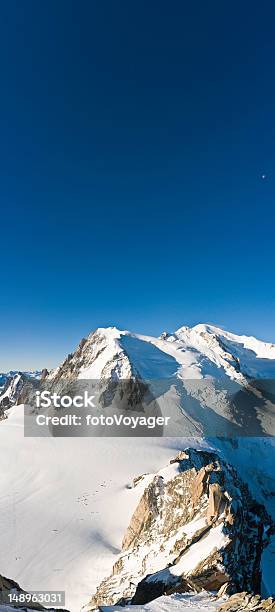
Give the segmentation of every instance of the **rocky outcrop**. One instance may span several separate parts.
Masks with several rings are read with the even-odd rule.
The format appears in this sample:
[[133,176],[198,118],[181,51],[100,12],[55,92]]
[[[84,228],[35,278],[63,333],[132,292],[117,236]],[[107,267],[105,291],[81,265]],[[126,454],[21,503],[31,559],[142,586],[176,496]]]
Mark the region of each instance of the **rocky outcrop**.
[[49,370],[48,372],[47,368],[43,368],[41,372],[41,374],[40,381],[44,381],[47,377],[49,374]]
[[90,603],[90,610],[102,605],[123,604],[127,602],[134,604],[144,604],[164,594],[193,591],[198,592],[204,590],[218,592],[222,586],[232,593],[240,591],[259,592],[261,579],[260,563],[262,551],[268,537],[271,521],[264,508],[252,499],[245,484],[238,478],[235,470],[213,452],[188,449],[177,456],[168,467],[156,474],[139,480],[136,486],[141,487],[141,497],[124,537],[122,545],[123,552],[114,565],[112,575],[102,582]]
[[258,612],[275,612],[275,600],[271,597],[267,599],[263,599],[258,595],[254,595],[246,592],[242,592],[233,595],[224,603],[219,607],[217,612],[245,612],[249,611]]

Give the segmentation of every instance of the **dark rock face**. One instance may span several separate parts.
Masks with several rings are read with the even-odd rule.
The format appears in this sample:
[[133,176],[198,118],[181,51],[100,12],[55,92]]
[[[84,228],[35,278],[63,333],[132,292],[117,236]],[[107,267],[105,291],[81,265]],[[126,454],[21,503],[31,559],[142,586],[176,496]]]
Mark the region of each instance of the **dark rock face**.
[[[259,592],[261,579],[260,563],[262,550],[267,541],[267,534],[271,526],[271,521],[264,508],[252,499],[245,484],[238,478],[234,469],[219,458],[215,453],[188,449],[177,456],[166,469],[151,477],[151,482],[144,490],[124,537],[122,545],[123,553],[115,564],[111,576],[102,582],[90,603],[92,609],[98,606],[129,602],[133,604],[144,604],[164,594],[179,592],[208,590],[217,592],[224,585],[230,585],[230,593],[240,591]],[[144,486],[142,479],[136,486]]]
[[41,376],[40,381],[44,381],[49,374],[49,370],[48,372],[47,368],[43,368],[41,374]]

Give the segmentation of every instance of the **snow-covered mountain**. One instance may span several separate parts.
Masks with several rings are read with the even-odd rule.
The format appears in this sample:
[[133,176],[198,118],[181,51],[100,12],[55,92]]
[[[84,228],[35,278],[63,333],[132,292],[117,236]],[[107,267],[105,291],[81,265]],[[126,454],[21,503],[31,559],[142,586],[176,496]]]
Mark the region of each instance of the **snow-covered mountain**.
[[58,378],[63,375],[97,379],[101,377],[109,377],[126,378],[134,372],[145,378],[167,378],[177,373],[185,379],[208,377],[219,377],[226,375],[233,380],[240,382],[245,382],[247,378],[252,379],[262,378],[266,379],[273,378],[275,374],[275,344],[260,341],[255,338],[233,334],[214,326],[199,324],[192,328],[182,327],[172,334],[165,332],[158,338],[132,333],[128,331],[121,331],[114,327],[106,328],[99,328],[81,341],[75,353],[69,355],[61,365],[50,374],[51,379]]
[[209,325],[198,325],[192,328],[182,327],[173,334],[164,333],[158,338],[118,330],[114,327],[108,328],[100,328],[81,341],[75,352],[70,354],[59,367],[52,371],[45,379],[47,386],[59,391],[65,390],[68,386],[76,381],[101,381],[108,381],[106,387],[110,389],[110,383],[132,379],[145,382],[152,398],[152,403],[146,395],[142,408],[149,410],[154,405],[160,413],[170,417],[169,427],[163,430],[163,435],[203,436],[215,436],[232,437],[244,435],[258,436],[275,434],[275,387],[274,383],[275,371],[275,345],[259,341],[252,337],[238,336]]
[[[75,612],[89,602],[102,582],[110,575],[113,566],[121,569],[121,545],[146,490],[154,480],[172,472],[171,483],[177,477],[175,464],[169,464],[177,452],[189,448],[217,455],[222,467],[223,481],[216,480],[216,471],[212,470],[211,481],[198,500],[197,512],[190,521],[203,521],[192,532],[190,554],[193,560],[199,545],[207,553],[202,562],[210,564],[214,546],[222,556],[229,544],[223,538],[232,537],[233,526],[226,534],[226,514],[219,514],[217,524],[206,525],[211,486],[219,482],[224,496],[240,504],[240,514],[234,509],[234,526],[241,525],[248,539],[239,546],[250,546],[251,562],[247,581],[237,583],[247,589],[253,577],[253,559],[263,567],[262,591],[265,596],[275,592],[274,571],[275,541],[267,525],[269,543],[261,556],[261,537],[255,524],[264,529],[266,519],[257,521],[257,510],[249,511],[247,506],[255,500],[275,522],[275,496],[273,418],[273,384],[275,369],[275,346],[249,337],[235,335],[213,326],[199,325],[193,328],[183,327],[172,334],[164,333],[158,338],[133,333],[112,328],[100,328],[81,341],[75,352],[69,355],[57,369],[43,375],[43,384],[60,392],[71,383],[99,380],[103,389],[123,380],[145,381],[156,393],[160,412],[171,414],[174,427],[169,436],[138,438],[24,438],[24,413],[22,405],[16,405],[25,394],[13,395],[16,404],[6,410],[6,418],[0,422],[0,511],[1,517],[0,542],[0,572],[18,582],[26,590],[66,590],[66,607]],[[186,544],[186,532],[192,528],[189,521],[183,522],[181,513],[181,544],[174,524],[175,542],[172,534],[159,531],[168,556],[156,554],[156,559],[163,562],[161,567],[153,567],[152,572],[166,570],[169,564],[176,564],[174,543],[179,547]],[[182,601],[171,595],[171,608],[218,609],[218,600],[208,593],[195,594],[181,594]],[[170,481],[166,477],[163,492],[156,496],[155,513],[176,516],[166,504]],[[191,491],[200,470],[195,465],[183,471]],[[160,597],[157,604],[145,604],[147,610],[169,610],[169,598]],[[237,572],[237,557],[234,553],[231,565],[226,562],[224,568],[234,567],[233,578]],[[131,548],[128,567],[137,561]],[[148,530],[147,534],[156,545],[155,532]],[[243,496],[245,482],[249,488],[249,497]],[[192,514],[191,500],[185,509]],[[145,578],[138,568],[138,581]],[[237,471],[231,484],[229,476]],[[233,549],[238,541],[233,537]],[[134,479],[138,486],[130,486]],[[141,529],[145,535],[146,524]]]
[[11,370],[9,371],[0,373],[0,389],[2,389],[5,385],[8,379],[10,379],[19,374],[21,374],[27,377],[28,378],[32,378],[39,379],[41,375],[41,371],[40,370],[36,370],[32,371],[33,370],[27,371]]
[[24,385],[30,381],[39,380],[41,376],[41,371],[26,371],[22,372],[18,371],[10,371],[6,373],[0,373],[0,408],[8,408],[20,401],[20,396]]

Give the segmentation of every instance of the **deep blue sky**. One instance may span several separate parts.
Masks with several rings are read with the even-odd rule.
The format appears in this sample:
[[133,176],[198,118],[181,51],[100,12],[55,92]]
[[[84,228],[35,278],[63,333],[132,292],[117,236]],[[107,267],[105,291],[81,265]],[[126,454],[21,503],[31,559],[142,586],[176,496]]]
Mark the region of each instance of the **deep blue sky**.
[[130,1],[9,0],[0,4],[0,54],[1,72],[0,114],[1,282],[0,369],[54,366],[93,328],[112,324],[139,332],[158,334],[164,329],[173,330],[181,325],[210,322],[271,341],[275,339],[274,227],[275,163],[275,2],[202,0],[198,2],[147,0]]

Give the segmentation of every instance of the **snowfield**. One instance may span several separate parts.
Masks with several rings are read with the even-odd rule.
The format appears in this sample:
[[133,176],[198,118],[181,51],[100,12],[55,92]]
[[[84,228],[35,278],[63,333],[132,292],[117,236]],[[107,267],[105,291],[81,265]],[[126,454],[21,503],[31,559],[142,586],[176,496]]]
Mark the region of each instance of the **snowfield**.
[[23,432],[23,405],[11,409],[9,418],[0,424],[0,504],[1,528],[0,568],[2,574],[15,580],[26,590],[66,590],[66,607],[73,612],[78,612],[89,599],[99,583],[110,571],[117,555],[120,551],[122,538],[142,491],[140,486],[137,491],[128,489],[134,477],[146,472],[155,472],[165,465],[182,446],[182,440],[151,438],[24,438]]
[[[1,465],[0,488],[1,538],[0,561],[1,573],[15,580],[26,590],[66,590],[66,607],[73,612],[78,612],[88,601],[102,579],[108,575],[121,549],[122,539],[132,514],[145,487],[150,481],[149,475],[144,479],[143,486],[130,488],[134,477],[144,473],[153,473],[160,470],[164,477],[176,469],[174,465],[163,468],[178,451],[190,445],[200,448],[215,448],[214,441],[196,439],[168,438],[24,438],[23,429],[23,405],[10,409],[9,418],[0,424],[0,457]],[[231,447],[231,455],[227,448],[230,461],[239,468],[241,476],[249,482],[251,490],[261,502],[266,491],[267,510],[274,511],[274,480],[273,476],[274,454],[269,440],[265,441],[261,455],[261,440],[241,440],[239,449]],[[264,594],[274,592],[274,541],[264,554]],[[153,611],[169,609],[166,602],[157,601],[143,608]],[[217,543],[215,539],[208,542],[207,537],[204,542],[205,556]],[[173,608],[177,606],[184,610],[177,600],[172,600]],[[194,607],[193,602],[186,600],[186,607]],[[217,539],[225,536],[217,532]],[[224,457],[225,444],[221,449]]]

